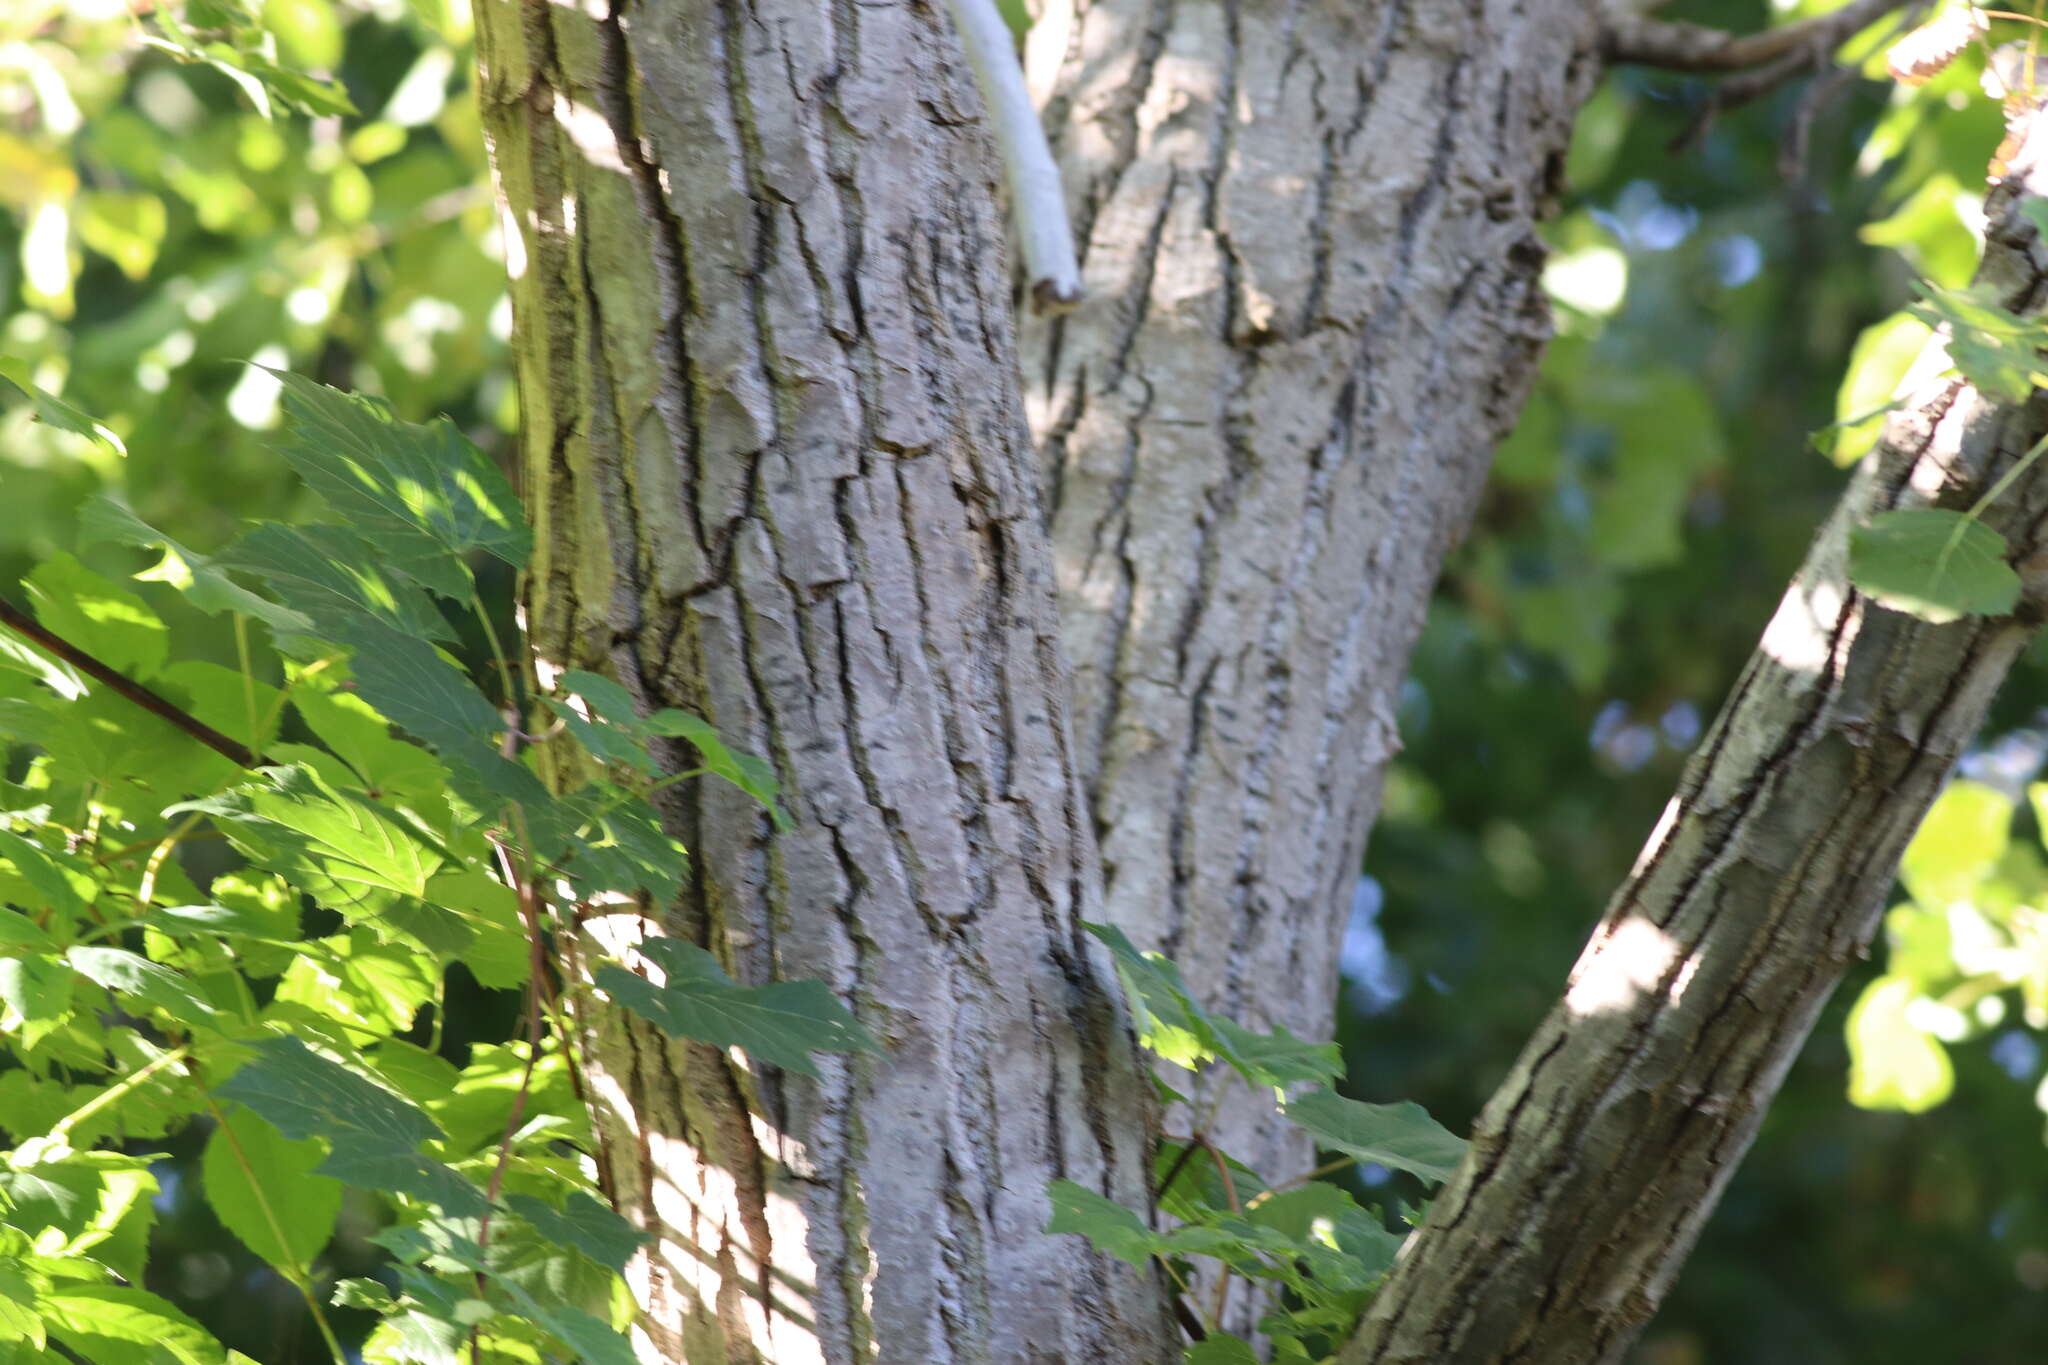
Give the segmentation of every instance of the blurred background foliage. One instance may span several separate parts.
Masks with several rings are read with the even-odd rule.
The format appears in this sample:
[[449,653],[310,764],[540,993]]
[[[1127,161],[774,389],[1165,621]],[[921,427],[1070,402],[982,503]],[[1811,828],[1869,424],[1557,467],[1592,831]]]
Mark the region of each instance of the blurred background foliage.
[[[1406,744],[1357,896],[1341,1034],[1360,1098],[1416,1098],[1455,1129],[1468,1124],[1544,1011],[1756,638],[1868,429],[1811,434],[1882,403],[1926,331],[1901,313],[1915,277],[1960,284],[1974,265],[1986,161],[2003,133],[1975,52],[1918,90],[1884,80],[1880,56],[1853,75],[1801,79],[1716,114],[1710,84],[1656,72],[1614,72],[1582,116],[1546,279],[1558,304],[1559,338],[1434,609],[1401,710]],[[506,365],[504,268],[475,110],[465,0],[206,0],[159,14],[147,0],[11,0],[0,7],[0,373],[55,393],[106,423],[135,454],[42,424],[0,384],[0,583],[74,542],[74,509],[89,491],[116,491],[153,523],[202,550],[221,544],[244,517],[290,515],[297,490],[267,443],[276,389],[247,359],[388,397],[408,419],[448,412],[482,446],[509,460],[517,408]],[[2048,1337],[2048,1163],[2041,1112],[2048,973],[2041,708],[2048,654],[2036,649],[2006,688],[1993,729],[1914,846],[1882,944],[1830,1008],[1676,1290],[1636,1353],[1644,1362],[2036,1362]],[[194,1195],[191,1155],[167,1163],[152,1286],[270,1365],[314,1358],[292,1293],[242,1250]],[[1745,31],[1832,6],[1832,1],[1689,0],[1669,15]],[[329,1255],[346,1274],[366,1252],[344,1232]]]

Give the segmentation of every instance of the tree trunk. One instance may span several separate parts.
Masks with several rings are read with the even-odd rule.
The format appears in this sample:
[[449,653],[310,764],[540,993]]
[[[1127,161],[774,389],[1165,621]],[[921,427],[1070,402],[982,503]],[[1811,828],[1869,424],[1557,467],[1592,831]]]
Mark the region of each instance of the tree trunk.
[[[1026,393],[1041,441],[1065,641],[1075,674],[1075,731],[1102,849],[1108,913],[1141,946],[1173,957],[1204,1002],[1250,1026],[1331,1036],[1341,940],[1386,764],[1399,747],[1392,711],[1444,553],[1465,528],[1495,445],[1518,415],[1550,328],[1535,224],[1556,189],[1573,116],[1597,76],[1595,6],[1564,0],[1448,6],[1391,1],[1055,0],[1030,36],[1030,70],[1059,149],[1082,247],[1087,299],[1074,315],[1024,325]],[[1274,1179],[1306,1169],[1313,1153],[1266,1105],[1242,1096],[1222,1108],[1218,1142]]]
[[[1893,422],[1814,544],[1731,697],[1573,972],[1569,988],[1482,1114],[1468,1157],[1378,1297],[1340,1365],[1591,1364],[1619,1360],[1676,1275],[1831,990],[1871,938],[1902,851],[2048,603],[2048,474],[2034,466],[1998,492],[1984,519],[2008,538],[2025,587],[2018,615],[1934,625],[1878,607],[1848,584],[1849,534],[1879,512],[1902,506],[1972,507],[2048,429],[2042,403],[2002,404],[1952,379]],[[2011,309],[2039,317],[2048,307],[2048,250],[2019,208],[2019,190],[2048,191],[2039,118],[2028,145],[1986,207],[1991,228],[1980,276]]]
[[685,903],[650,915],[654,928],[707,945],[746,979],[823,977],[888,1047],[885,1058],[822,1059],[823,1081],[745,1067],[711,1048],[675,1046],[619,1014],[592,1007],[593,1078],[609,1188],[658,1243],[633,1271],[649,1362],[1165,1362],[1174,1356],[1161,1286],[1071,1239],[1045,1237],[1048,1181],[1066,1176],[1134,1207],[1145,1204],[1149,1098],[1113,985],[1076,923],[1099,914],[1099,872],[1066,722],[1067,689],[1016,359],[988,149],[967,67],[934,9],[810,0],[687,0],[597,8],[502,0],[480,8],[481,94],[507,221],[536,558],[531,586],[531,634],[546,660],[611,672],[649,706],[682,705],[776,765],[796,827],[778,835],[759,807],[727,790],[674,787],[667,814],[695,859]]

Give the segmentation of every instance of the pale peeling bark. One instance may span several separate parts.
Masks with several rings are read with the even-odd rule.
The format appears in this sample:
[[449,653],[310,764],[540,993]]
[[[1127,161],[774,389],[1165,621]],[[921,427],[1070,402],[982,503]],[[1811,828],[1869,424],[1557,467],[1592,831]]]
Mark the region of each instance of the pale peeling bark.
[[[1103,854],[1109,915],[1142,946],[1172,956],[1204,1002],[1252,1026],[1330,1037],[1341,940],[1386,764],[1398,748],[1393,709],[1444,553],[1465,528],[1496,442],[1517,418],[1550,328],[1535,222],[1556,186],[1573,116],[1597,75],[1597,8],[1580,0],[1496,0],[1460,5],[1382,0],[1054,0],[1030,37],[1030,71],[1063,163],[1083,253],[1086,300],[1072,316],[1024,324],[1025,387],[1045,463],[1065,641],[1075,674],[1075,728]],[[1275,1178],[1305,1169],[1313,1153],[1264,1103],[1240,1094],[1214,1127],[1222,1146]]]
[[[687,706],[778,769],[797,828],[777,835],[760,808],[727,788],[672,788],[668,813],[696,864],[686,903],[657,915],[660,929],[706,944],[746,979],[823,977],[888,1047],[884,1058],[821,1058],[823,1081],[755,1071],[706,1047],[675,1047],[623,1015],[592,1005],[594,1084],[609,1188],[659,1243],[633,1270],[650,1363],[1164,1362],[1173,1356],[1159,1285],[1070,1239],[1045,1236],[1048,1181],[1062,1176],[1143,1207],[1148,1095],[1110,979],[1076,922],[1098,913],[1094,851],[1074,765],[1032,452],[1018,396],[1009,291],[979,105],[951,32],[933,7],[838,0],[690,0],[580,5],[500,2],[480,6],[479,50],[487,128],[505,202],[536,551],[532,633],[545,658],[612,673],[647,706]],[[649,927],[629,914],[594,927],[626,945]]]
[[[1845,561],[1851,529],[1888,508],[1931,505],[1967,509],[2048,429],[2044,404],[2004,405],[1950,380],[1893,422],[1822,531],[1674,798],[1574,970],[1569,988],[1481,1116],[1469,1156],[1376,1300],[1341,1365],[1591,1365],[1620,1359],[1675,1277],[1828,995],[1871,938],[1903,848],[2041,616],[2048,589],[2048,472],[2030,468],[1987,509],[1986,522],[2007,536],[2026,585],[2018,616],[1934,625],[1878,607],[1848,585]],[[1981,274],[2017,312],[2048,313],[2048,256],[2008,182],[1987,205],[1992,232]],[[2046,189],[2038,127],[2026,159],[2034,193]]]

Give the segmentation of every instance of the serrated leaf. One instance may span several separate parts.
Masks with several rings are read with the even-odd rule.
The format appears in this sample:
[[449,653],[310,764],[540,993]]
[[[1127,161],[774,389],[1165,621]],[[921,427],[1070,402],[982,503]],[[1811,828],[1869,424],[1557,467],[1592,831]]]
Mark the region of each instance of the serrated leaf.
[[318,1141],[286,1139],[274,1126],[248,1111],[230,1108],[209,1139],[201,1162],[206,1200],[224,1226],[264,1261],[304,1280],[313,1261],[330,1240],[341,1205],[343,1188],[339,1181],[313,1173],[323,1154]]
[[32,910],[48,909],[65,918],[74,918],[85,913],[86,902],[55,856],[28,839],[5,829],[0,829],[0,858],[4,858],[41,899],[43,904],[25,907]]
[[1084,922],[1082,928],[1109,947],[1136,1013],[1139,1042],[1166,1060],[1190,1069],[1221,1054],[1223,1045],[1210,1024],[1208,1016],[1192,999],[1175,965],[1159,955],[1143,953],[1115,926]]
[[1160,1245],[1160,1239],[1137,1214],[1105,1196],[1069,1180],[1058,1179],[1047,1187],[1053,1210],[1045,1231],[1051,1234],[1073,1234],[1083,1236],[1099,1250],[1142,1270]]
[[324,1138],[331,1151],[315,1172],[364,1189],[402,1193],[453,1213],[481,1213],[489,1207],[480,1190],[452,1169],[417,1152],[420,1144],[443,1137],[440,1127],[418,1107],[358,1073],[308,1049],[295,1039],[272,1037],[255,1044],[256,1056],[214,1092],[221,1098],[236,1100],[269,1122],[289,1139]]
[[23,1032],[25,1045],[31,1046],[61,1020],[69,1010],[75,974],[68,965],[52,956],[0,957],[0,1004],[6,1008],[0,1015],[0,1029]]
[[644,798],[605,782],[586,784],[556,805],[558,817],[575,832],[566,841],[568,857],[561,870],[576,886],[579,899],[590,900],[607,891],[628,895],[643,891],[659,903],[678,895],[688,864],[687,852],[661,828],[658,817]]
[[2012,403],[2025,402],[2036,386],[2046,382],[2039,353],[2048,343],[2048,326],[2013,313],[2001,304],[1996,286],[1979,286],[1949,291],[1921,282],[1922,299],[1907,310],[1930,325],[1946,329],[1948,357],[1959,374],[1980,391]]
[[599,1264],[620,1272],[646,1238],[621,1216],[580,1191],[572,1192],[559,1210],[533,1196],[515,1193],[506,1196],[505,1203],[534,1227],[542,1237],[559,1244],[573,1246]]
[[109,542],[162,551],[160,563],[134,577],[143,581],[162,581],[179,590],[196,608],[209,613],[238,612],[263,621],[276,630],[295,634],[311,628],[308,619],[238,585],[213,558],[194,552],[137,517],[131,510],[104,495],[94,495],[83,502],[79,514],[79,544]]
[[226,1350],[201,1326],[161,1297],[137,1288],[72,1283],[55,1286],[41,1298],[40,1306],[52,1336],[95,1365],[126,1365],[130,1360],[145,1365],[174,1362],[178,1365],[226,1365]]
[[226,566],[259,576],[288,609],[311,623],[312,630],[329,641],[355,646],[366,624],[375,623],[424,641],[454,641],[455,633],[431,598],[413,582],[389,570],[372,544],[346,528],[326,525],[288,526],[266,522],[250,530],[225,550],[220,559]]
[[515,493],[501,472],[445,418],[427,426],[402,421],[380,400],[343,393],[290,373],[274,372],[282,387],[280,397],[288,422],[288,436],[280,451],[305,480],[360,533],[394,556],[398,567],[442,595],[466,600],[472,586],[459,556],[480,549],[517,568],[525,565],[532,544]]
[[598,968],[595,983],[616,1001],[672,1035],[725,1047],[739,1047],[760,1061],[817,1077],[810,1052],[881,1051],[878,1045],[820,980],[781,982],[759,987],[743,987],[732,981],[709,952],[680,940],[663,938],[642,942],[637,951],[663,971],[666,983],[660,986],[613,963]]
[[372,621],[358,629],[350,662],[358,694],[384,716],[436,750],[447,762],[480,768],[494,755],[493,736],[502,728],[503,719],[475,684],[429,643]]
[[648,733],[685,739],[697,749],[705,769],[750,795],[768,810],[777,828],[788,830],[794,826],[778,802],[778,783],[771,765],[758,756],[734,752],[726,746],[714,727],[699,717],[673,708],[665,708],[646,717]]
[[0,360],[0,394],[11,388],[32,404],[37,421],[84,437],[101,445],[114,454],[126,457],[125,446],[117,434],[79,409],[28,381],[29,366],[21,360]]
[[1222,1042],[1224,1056],[1241,1073],[1256,1084],[1282,1086],[1301,1081],[1326,1081],[1341,1076],[1345,1069],[1337,1043],[1314,1044],[1296,1038],[1284,1027],[1277,1027],[1270,1035],[1243,1028],[1225,1017],[1211,1015],[1210,1022]]
[[1370,1104],[1345,1098],[1326,1088],[1313,1091],[1286,1104],[1286,1115],[1323,1146],[1366,1162],[1370,1162],[1410,1173],[1432,1185],[1448,1180],[1465,1153],[1466,1142],[1444,1129],[1418,1103]]
[[217,1009],[189,978],[178,971],[126,950],[80,944],[67,950],[66,960],[81,974],[106,989],[125,994],[159,1009],[189,1025],[211,1025],[216,1021]]
[[195,811],[212,817],[248,857],[338,910],[382,903],[379,893],[416,898],[424,895],[428,881],[451,856],[413,823],[357,793],[333,789],[306,765],[260,768],[254,780],[209,799],[167,807],[166,816]]
[[1998,615],[2011,611],[2018,599],[2021,582],[2007,560],[2008,546],[2002,535],[1975,519],[1950,510],[1933,508],[1903,508],[1885,512],[1852,533],[1848,568],[1854,586],[1883,605],[1940,625],[1969,614]]

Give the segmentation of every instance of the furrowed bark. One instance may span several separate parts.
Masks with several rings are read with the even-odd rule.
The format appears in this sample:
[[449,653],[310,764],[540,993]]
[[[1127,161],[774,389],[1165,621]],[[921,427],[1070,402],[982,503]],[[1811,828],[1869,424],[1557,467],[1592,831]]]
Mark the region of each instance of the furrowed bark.
[[[2010,483],[1984,517],[2007,537],[2025,586],[2018,617],[1970,618],[1939,626],[1881,608],[1851,588],[1845,571],[1851,530],[1898,506],[1971,507],[2048,429],[2048,403],[2004,404],[1952,379],[1897,417],[1820,534],[1718,720],[1573,972],[1568,990],[1482,1114],[1468,1155],[1340,1359],[1343,1365],[1593,1364],[1618,1360],[1674,1279],[1829,993],[1870,940],[1902,850],[2048,602],[2048,474],[2035,466]],[[2048,309],[2048,253],[2019,207],[2019,192],[2048,190],[2038,115],[2029,144],[1987,206],[1990,234],[1980,275],[2013,310],[2039,317]]]
[[[1140,946],[1172,956],[1204,1002],[1252,1026],[1330,1037],[1342,936],[1386,764],[1399,747],[1392,711],[1445,551],[1464,530],[1496,442],[1517,418],[1550,328],[1535,223],[1556,188],[1574,114],[1595,81],[1598,7],[1568,0],[1441,5],[1399,0],[1054,0],[1030,35],[1029,70],[1044,103],[1082,244],[1086,300],[1071,316],[1023,323],[1026,392],[1043,451],[1065,639],[1075,675],[1075,728],[1103,853],[1109,914]],[[1274,1179],[1308,1169],[1313,1153],[1257,1096],[1238,1094],[1214,1128],[1220,1145]]]
[[1066,1176],[1135,1208],[1145,1205],[1149,1097],[1110,978],[1076,923],[1099,914],[1096,860],[1068,734],[1063,663],[1016,359],[987,135],[964,59],[937,9],[825,0],[702,0],[586,6],[498,0],[478,12],[482,102],[505,207],[536,551],[530,602],[532,635],[547,660],[611,672],[647,706],[682,705],[776,765],[797,828],[778,835],[760,808],[727,788],[671,787],[667,816],[694,856],[685,902],[596,926],[617,950],[656,928],[709,946],[744,979],[823,977],[889,1048],[885,1058],[821,1058],[822,1082],[746,1066],[715,1049],[672,1044],[599,1000],[585,1006],[607,1186],[658,1244],[632,1268],[649,1363],[1164,1362],[1173,1354],[1159,1285],[1071,1239],[1044,1236],[1048,1181]]

